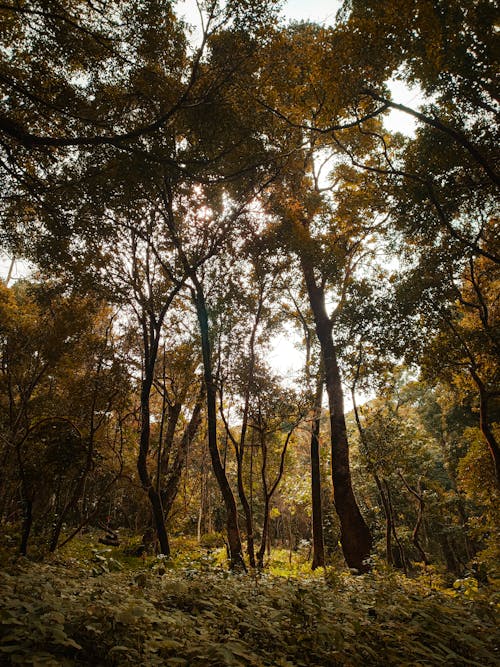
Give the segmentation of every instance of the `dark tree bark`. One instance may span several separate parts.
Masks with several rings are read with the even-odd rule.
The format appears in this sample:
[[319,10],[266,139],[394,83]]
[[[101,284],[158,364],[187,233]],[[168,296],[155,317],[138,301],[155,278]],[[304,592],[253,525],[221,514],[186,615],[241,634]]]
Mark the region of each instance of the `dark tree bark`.
[[380,479],[376,471],[373,471],[373,476],[378,489],[384,512],[386,523],[385,539],[386,545],[386,558],[388,565],[393,566],[394,564],[394,560],[392,550],[392,533],[393,529],[392,520],[392,514],[390,510],[389,504]]
[[383,479],[383,485],[385,489],[385,492],[390,519],[392,534],[397,545],[397,558],[393,558],[395,566],[403,569],[406,575],[408,575],[408,568],[407,559],[404,552],[403,546],[396,530],[396,524],[394,518],[394,513],[392,501],[392,496],[389,485],[385,479]]
[[182,471],[184,467],[188,453],[188,449],[196,434],[201,422],[202,412],[202,405],[204,398],[204,389],[203,387],[197,398],[190,420],[184,430],[173,461],[170,468],[166,467],[162,472],[166,477],[166,481],[163,483],[161,493],[162,503],[165,521],[169,515],[178,492]]
[[144,350],[144,362],[143,377],[141,382],[140,403],[141,424],[139,450],[137,465],[140,480],[143,487],[148,496],[151,506],[153,520],[159,543],[160,553],[170,556],[170,547],[164,519],[164,515],[160,493],[149,472],[147,462],[150,446],[151,425],[150,420],[150,396],[154,381],[155,367],[159,347],[161,327],[169,306],[180,288],[180,284],[173,289],[156,319],[152,312],[144,312],[141,321]]
[[147,245],[145,263],[146,268],[145,275],[148,289],[144,291],[138,286],[141,273],[137,252],[137,239],[134,232],[132,239],[133,245],[133,287],[139,297],[141,312],[139,317],[142,331],[143,347],[143,376],[141,381],[140,404],[141,427],[137,467],[141,483],[150,500],[152,516],[158,539],[160,552],[166,556],[170,556],[170,547],[164,519],[164,515],[160,491],[149,473],[147,461],[150,448],[151,429],[150,400],[151,392],[155,378],[155,367],[158,355],[162,327],[167,313],[174,299],[182,287],[186,278],[178,280],[172,280],[172,285],[168,293],[163,300],[163,304],[159,310],[155,309],[154,298],[155,292],[149,268],[150,253],[155,251]]
[[224,416],[221,394],[220,412],[228,435],[235,449],[237,465],[237,480],[238,494],[245,516],[247,551],[250,567],[255,568],[256,564],[255,555],[254,524],[252,507],[247,496],[243,480],[243,468],[245,455],[251,395],[255,369],[255,340],[261,317],[264,299],[263,288],[260,288],[256,312],[250,335],[249,346],[249,358],[241,428],[239,439],[234,437]]
[[320,430],[323,389],[323,374],[320,367],[315,399],[313,422],[311,432],[311,442],[310,446],[311,454],[311,478],[313,545],[313,552],[312,569],[325,566],[325,557],[322,513],[321,492],[320,447],[320,439],[319,441]]
[[[223,420],[227,436],[230,439],[235,451],[237,467],[237,482],[238,494],[243,510],[245,517],[245,522],[247,546],[247,553],[250,567],[255,568],[256,564],[255,557],[254,525],[252,508],[246,493],[243,480],[243,468],[246,439],[246,435],[248,427],[248,418],[250,394],[250,390],[249,386],[251,381],[251,376],[248,381],[247,389],[245,399],[242,423],[239,439],[235,438],[231,431],[223,410],[222,391],[220,398],[220,413]],[[253,367],[250,372],[253,376]]]
[[170,556],[170,546],[164,520],[163,509],[160,495],[152,480],[148,470],[147,460],[150,444],[150,396],[154,375],[154,364],[148,363],[145,368],[141,388],[140,404],[141,410],[141,421],[140,444],[137,466],[141,483],[150,500],[154,523],[159,543],[160,553]]
[[355,569],[360,573],[368,572],[369,568],[367,561],[370,555],[372,541],[370,531],[362,516],[356,501],[352,487],[349,460],[349,449],[345,419],[343,391],[336,351],[332,336],[333,324],[326,311],[324,290],[322,285],[318,285],[307,257],[302,254],[301,264],[321,350],[325,374],[325,382],[328,398],[330,415],[332,474],[335,506],[341,525],[341,543],[344,556],[349,567]]
[[197,313],[200,331],[205,383],[206,392],[208,443],[213,470],[223,499],[226,511],[226,524],[231,568],[241,568],[246,569],[242,555],[242,548],[239,528],[236,502],[220,458],[217,441],[216,389],[213,376],[211,347],[208,316],[204,293],[202,286],[195,276],[191,276],[195,287],[192,293]]
[[20,551],[21,555],[26,556],[27,552],[28,542],[33,522],[33,502],[31,498],[24,498],[24,511],[22,528],[21,535]]
[[262,456],[261,463],[261,480],[264,499],[263,519],[261,541],[257,554],[257,565],[259,569],[263,569],[264,565],[264,558],[267,542],[268,540],[269,528],[270,501],[271,495],[269,491],[267,480],[267,445],[264,430],[262,427],[258,430],[259,434],[259,441]]
[[479,403],[480,429],[489,448],[493,464],[496,481],[500,488],[500,448],[492,429],[490,423],[489,409],[490,397],[483,383],[476,372],[471,371],[471,375],[479,390]]

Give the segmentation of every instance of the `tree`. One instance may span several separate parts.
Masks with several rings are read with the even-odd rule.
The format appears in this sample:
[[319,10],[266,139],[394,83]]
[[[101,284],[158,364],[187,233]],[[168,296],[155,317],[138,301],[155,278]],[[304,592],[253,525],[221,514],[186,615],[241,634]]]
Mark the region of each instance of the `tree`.
[[[255,526],[253,505],[254,491],[254,464],[256,469],[259,445],[255,437],[255,424],[252,420],[255,404],[260,401],[259,393],[266,385],[266,377],[279,390],[278,380],[273,378],[271,370],[265,367],[264,356],[267,351],[269,339],[279,327],[276,303],[285,282],[286,268],[283,254],[270,248],[265,235],[257,235],[256,229],[249,227],[244,245],[231,249],[232,261],[225,277],[224,287],[219,288],[220,294],[218,345],[219,351],[217,378],[220,400],[220,413],[228,437],[234,449],[236,459],[238,496],[245,516],[248,562],[253,569],[256,565],[254,535]],[[237,415],[241,421],[236,427],[232,425],[230,411]],[[228,301],[232,304],[230,311],[223,306]],[[250,465],[249,481],[247,472]]]
[[[348,445],[344,408],[344,398],[337,351],[333,338],[336,313],[342,309],[357,259],[357,254],[366,230],[352,226],[350,220],[340,220],[328,211],[328,202],[322,201],[316,183],[308,186],[307,177],[304,173],[302,183],[294,182],[295,190],[293,196],[289,191],[284,195],[279,194],[274,203],[274,210],[281,218],[287,233],[292,240],[292,248],[299,260],[320,346],[330,413],[330,423],[332,470],[336,510],[341,521],[342,533],[341,541],[345,557],[349,566],[361,572],[367,569],[366,560],[369,556],[371,543],[370,532],[358,508],[352,488],[349,464]],[[328,282],[336,292],[337,303],[332,316],[327,313],[327,286]],[[331,228],[316,232],[315,225],[316,215],[325,223],[330,219]],[[296,197],[300,187],[302,191],[302,202]]]
[[[326,563],[324,545],[321,482],[320,438],[321,432],[321,420],[323,408],[324,374],[323,363],[314,359],[313,354],[314,349],[313,345],[314,335],[313,327],[296,302],[294,300],[295,314],[303,331],[305,348],[305,380],[308,391],[313,394],[310,400],[312,405],[311,414],[310,442],[311,476],[311,502],[312,518],[313,552],[312,569],[319,567],[324,567]],[[315,364],[317,368],[316,373],[310,371]],[[311,385],[314,376],[316,381],[314,389]]]
[[113,317],[99,301],[60,294],[56,285],[17,283],[12,289],[2,288],[2,344],[1,401],[3,405],[2,434],[2,460],[5,470],[2,492],[2,519],[8,513],[17,515],[16,498],[18,488],[23,512],[23,525],[20,549],[25,555],[34,521],[38,531],[43,533],[50,525],[49,549],[56,550],[63,524],[76,509],[84,494],[85,485],[98,458],[105,455],[106,427],[114,412],[120,413],[126,403],[128,388],[128,377],[113,338],[112,329]]
[[[161,371],[157,373],[154,385],[160,399],[160,420],[157,438],[156,467],[156,489],[160,496],[165,521],[168,522],[179,488],[181,478],[189,452],[202,420],[202,411],[204,400],[204,384],[200,383],[196,371],[199,364],[199,356],[197,347],[191,336],[191,332],[182,331],[181,322],[169,322],[169,332],[173,339],[163,341],[163,347],[159,360]],[[180,343],[184,335],[187,339]]]
[[[478,398],[479,427],[489,450],[497,482],[500,483],[500,451],[494,424],[499,420],[499,404],[500,392],[498,376],[498,359],[500,351],[498,292],[499,279],[498,265],[482,257],[477,259],[470,259],[462,277],[462,284],[455,287],[456,302],[442,305],[436,310],[439,321],[439,332],[428,344],[423,361],[424,372],[429,377],[439,378],[448,383],[463,395],[472,389]],[[437,369],[435,363],[436,357],[440,362]]]

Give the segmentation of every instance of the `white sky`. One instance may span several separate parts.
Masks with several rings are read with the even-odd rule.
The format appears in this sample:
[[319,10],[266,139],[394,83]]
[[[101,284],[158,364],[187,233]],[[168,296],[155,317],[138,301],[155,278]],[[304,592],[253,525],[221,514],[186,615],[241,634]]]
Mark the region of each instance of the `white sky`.
[[291,20],[297,21],[304,20],[308,20],[323,24],[330,25],[334,23],[336,14],[342,3],[338,0],[286,0],[283,4],[283,14]]

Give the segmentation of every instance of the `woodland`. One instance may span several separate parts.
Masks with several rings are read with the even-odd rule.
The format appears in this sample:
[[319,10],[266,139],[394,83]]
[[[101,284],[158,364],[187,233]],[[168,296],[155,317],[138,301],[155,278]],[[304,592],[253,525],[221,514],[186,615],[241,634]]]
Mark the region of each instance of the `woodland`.
[[[490,0],[344,0],[332,26],[283,20],[278,3],[265,0],[199,0],[197,26],[183,18],[182,3],[153,0],[9,0],[0,3],[0,242],[7,258],[0,286],[0,664],[45,665],[293,666],[490,665],[499,664],[500,316],[498,10]],[[390,132],[384,123],[393,110],[414,120],[414,133]],[[422,91],[423,105],[409,106],[397,98],[395,80]],[[29,269],[16,278],[12,267],[21,260]]]

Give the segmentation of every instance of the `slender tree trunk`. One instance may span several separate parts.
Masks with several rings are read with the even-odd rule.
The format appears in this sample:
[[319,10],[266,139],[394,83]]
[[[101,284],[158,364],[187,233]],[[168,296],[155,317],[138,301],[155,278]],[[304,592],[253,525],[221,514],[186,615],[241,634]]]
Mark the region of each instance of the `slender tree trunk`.
[[500,447],[490,426],[489,409],[489,403],[488,396],[483,384],[479,384],[480,403],[479,407],[480,417],[480,429],[488,445],[492,459],[497,484],[500,488]]
[[255,568],[256,564],[255,559],[255,551],[253,529],[253,516],[250,504],[248,501],[244,487],[243,480],[243,461],[241,456],[238,456],[237,477],[238,493],[243,509],[245,517],[245,524],[247,535],[247,551],[250,567]]
[[405,555],[403,546],[399,537],[397,533],[395,520],[394,519],[394,513],[390,488],[386,480],[384,478],[383,483],[386,492],[386,496],[387,500],[393,537],[396,542],[398,549],[397,554],[398,552],[399,562],[394,564],[398,567],[402,567],[404,571],[405,575],[408,575],[408,569],[407,560]]
[[164,462],[167,468],[162,470],[162,475],[167,474],[167,479],[161,491],[161,496],[163,509],[165,520],[167,519],[172,509],[173,504],[178,493],[182,473],[187,459],[189,446],[194,438],[201,422],[202,404],[204,396],[204,391],[201,391],[197,398],[189,423],[186,426],[182,435],[173,463],[168,471],[168,462]]
[[376,471],[372,472],[379,493],[383,508],[386,522],[385,540],[386,546],[386,559],[389,566],[394,566],[394,560],[392,550],[392,534],[393,530],[392,521],[392,516],[387,498],[380,479]]
[[263,562],[269,529],[269,516],[271,504],[271,500],[282,478],[284,470],[285,459],[289,443],[292,435],[299,422],[297,421],[288,432],[281,452],[279,469],[276,477],[270,488],[267,481],[267,449],[266,436],[263,428],[260,431],[262,458],[261,472],[262,484],[264,499],[264,512],[262,536],[260,547],[257,556],[258,567],[263,568]]
[[[182,408],[182,403],[175,403],[166,407],[166,397],[162,396],[162,417],[160,425],[160,431],[158,439],[157,467],[156,476],[156,487],[158,492],[161,492],[162,485],[169,471],[170,458],[172,451],[174,441],[175,433]],[[167,425],[165,429],[165,415],[168,411]],[[166,433],[163,435],[164,429]]]
[[21,538],[20,551],[21,555],[26,556],[27,552],[28,542],[31,531],[33,520],[33,502],[31,498],[25,498],[24,503],[25,504]]
[[311,431],[311,441],[310,445],[311,455],[311,478],[313,545],[313,552],[312,569],[325,566],[325,558],[323,529],[321,485],[320,450],[320,441],[319,441],[321,417],[323,389],[323,375],[322,368],[320,368],[316,391],[314,411],[314,418]]
[[262,530],[261,541],[259,549],[257,553],[257,567],[262,570],[264,566],[264,556],[266,552],[266,548],[269,543],[269,525],[270,499],[266,493],[266,497],[264,501],[264,513]]
[[141,421],[140,444],[137,466],[141,483],[149,498],[152,510],[153,519],[160,547],[160,553],[170,556],[170,546],[164,520],[163,510],[160,496],[150,476],[147,465],[147,457],[150,445],[150,393],[153,382],[154,364],[149,362],[145,364],[144,376],[141,388]]
[[356,400],[356,384],[359,374],[359,362],[355,381],[351,389],[351,394],[355,419],[361,443],[365,451],[369,469],[373,477],[377,487],[383,508],[386,522],[385,543],[386,541],[386,558],[388,565],[394,566],[394,559],[392,549],[392,537],[394,530],[392,513],[388,498],[384,490],[383,486],[372,459],[363,427],[361,421]]
[[253,511],[245,490],[243,478],[243,470],[245,447],[245,440],[248,416],[248,405],[249,395],[247,394],[240,437],[238,441],[233,435],[225,418],[222,406],[222,395],[220,412],[226,429],[226,450],[227,448],[227,439],[230,439],[234,447],[237,465],[237,483],[238,495],[244,512],[246,533],[247,551],[250,567],[255,568],[255,553]]
[[261,541],[259,549],[257,553],[257,566],[261,569],[263,569],[265,553],[269,529],[270,497],[267,480],[267,445],[264,432],[262,428],[259,428],[259,434],[260,446],[262,459],[261,462],[261,481],[264,500],[263,519]]
[[399,475],[406,489],[414,496],[417,501],[417,517],[412,536],[413,543],[419,554],[422,561],[426,566],[429,562],[419,539],[419,534],[423,519],[425,504],[421,488],[421,483],[419,479],[417,490],[411,486],[400,471]]
[[230,556],[230,563],[232,568],[241,568],[246,569],[243,558],[236,503],[224,469],[221,462],[217,444],[216,393],[212,370],[211,347],[209,331],[208,315],[202,285],[194,278],[195,288],[193,295],[197,312],[200,330],[206,392],[207,410],[208,445],[213,469],[224,503],[226,511],[226,525]]
[[202,529],[204,513],[206,490],[206,460],[205,452],[206,453],[205,443],[203,443],[203,449],[201,463],[200,493],[200,501],[198,517],[197,530],[197,540],[200,544],[202,533]]
[[313,270],[306,257],[301,257],[301,263],[322,355],[325,372],[325,382],[328,397],[330,416],[332,474],[335,506],[341,525],[341,545],[347,565],[361,574],[370,570],[368,562],[372,541],[370,531],[362,516],[356,501],[352,487],[349,460],[349,450],[344,410],[344,399],[342,385],[336,352],[332,337],[332,323],[326,312],[324,289],[317,285]]
[[245,457],[251,390],[254,376],[255,364],[255,340],[261,317],[264,297],[262,288],[259,294],[258,304],[250,335],[249,346],[249,360],[243,411],[243,415],[240,434],[238,442],[231,432],[229,427],[223,415],[222,402],[221,397],[221,414],[223,417],[226,429],[227,435],[231,440],[235,449],[237,464],[237,482],[238,494],[243,510],[245,517],[247,551],[250,567],[255,568],[256,564],[255,557],[254,528],[254,523],[251,502],[249,502],[245,489],[243,477],[243,469]]

